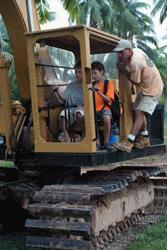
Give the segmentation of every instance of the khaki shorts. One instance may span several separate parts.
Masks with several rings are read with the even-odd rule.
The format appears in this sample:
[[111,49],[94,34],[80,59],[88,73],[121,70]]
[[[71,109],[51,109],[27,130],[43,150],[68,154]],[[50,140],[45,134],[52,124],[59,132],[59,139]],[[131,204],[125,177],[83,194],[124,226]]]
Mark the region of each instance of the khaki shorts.
[[152,115],[156,107],[159,102],[161,96],[154,97],[152,96],[146,96],[140,93],[138,93],[133,107],[133,110],[139,110],[150,114],[151,115]]
[[100,111],[98,111],[96,112],[97,120],[101,121],[102,119],[103,121],[103,117],[106,116],[110,116],[108,117],[112,118],[112,115],[111,110],[108,110],[104,109]]
[[83,117],[84,115],[84,111],[82,107],[76,107],[78,108],[74,108],[67,110],[62,110],[60,114],[60,117],[65,117],[69,122],[71,126],[76,120],[76,114],[79,112]]

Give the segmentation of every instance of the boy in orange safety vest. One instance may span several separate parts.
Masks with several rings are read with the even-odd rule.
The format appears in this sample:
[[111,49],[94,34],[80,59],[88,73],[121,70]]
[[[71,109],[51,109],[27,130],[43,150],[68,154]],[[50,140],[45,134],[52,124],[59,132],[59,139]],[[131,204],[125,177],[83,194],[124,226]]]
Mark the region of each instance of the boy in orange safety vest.
[[96,116],[98,120],[102,120],[104,125],[104,140],[103,147],[100,146],[100,143],[97,139],[97,150],[104,149],[108,151],[117,151],[114,147],[109,144],[109,139],[111,131],[111,122],[112,114],[110,108],[112,103],[114,99],[114,85],[113,81],[110,80],[108,83],[108,87],[106,95],[104,95],[105,74],[105,69],[103,64],[97,61],[96,61],[91,64],[92,73],[92,77],[94,81],[93,83],[95,92],[95,100],[96,112]]

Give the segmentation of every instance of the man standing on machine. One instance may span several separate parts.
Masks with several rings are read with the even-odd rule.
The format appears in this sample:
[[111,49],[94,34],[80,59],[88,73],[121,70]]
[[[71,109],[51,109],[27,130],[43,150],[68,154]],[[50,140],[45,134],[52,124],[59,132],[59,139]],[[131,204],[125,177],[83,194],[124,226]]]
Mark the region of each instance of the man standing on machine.
[[114,50],[116,52],[118,52],[118,62],[117,66],[119,71],[124,74],[125,74],[127,78],[131,83],[137,87],[137,96],[133,108],[135,112],[135,115],[133,124],[129,134],[127,137],[127,141],[114,145],[119,149],[123,151],[131,152],[132,147],[142,149],[150,145],[149,140],[149,136],[147,126],[146,113],[152,115],[158,103],[163,92],[163,85],[161,77],[158,70],[154,64],[144,52],[140,49],[136,48],[132,48],[132,44],[127,40],[122,39]]

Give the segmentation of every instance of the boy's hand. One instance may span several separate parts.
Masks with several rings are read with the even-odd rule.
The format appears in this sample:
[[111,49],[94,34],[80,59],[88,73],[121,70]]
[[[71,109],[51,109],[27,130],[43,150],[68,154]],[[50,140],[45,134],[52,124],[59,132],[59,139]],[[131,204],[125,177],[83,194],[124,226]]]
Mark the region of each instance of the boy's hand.
[[57,92],[59,87],[58,85],[55,85],[53,89],[54,92]]
[[94,87],[95,91],[98,91],[96,92],[100,91],[100,87],[99,86],[96,86]]

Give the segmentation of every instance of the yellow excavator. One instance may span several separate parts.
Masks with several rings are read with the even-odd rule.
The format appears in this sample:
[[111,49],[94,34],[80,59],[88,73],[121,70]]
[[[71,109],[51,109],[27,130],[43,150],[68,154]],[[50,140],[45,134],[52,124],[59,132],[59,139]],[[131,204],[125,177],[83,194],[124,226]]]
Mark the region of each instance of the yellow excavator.
[[[81,25],[41,31],[39,27],[34,1],[18,0],[0,0],[0,12],[7,27],[14,58],[17,77],[21,99],[13,103],[10,96],[8,74],[9,63],[2,53],[0,57],[0,92],[1,96],[0,113],[0,132],[2,139],[0,147],[1,159],[12,159],[17,167],[18,173],[14,180],[17,193],[21,185],[28,184],[29,203],[28,208],[23,205],[24,210],[28,211],[25,224],[27,235],[27,245],[46,249],[104,249],[105,241],[110,241],[118,228],[125,227],[131,222],[131,216],[138,216],[142,208],[147,207],[153,200],[153,187],[148,177],[159,175],[163,171],[159,168],[131,167],[112,167],[112,163],[139,157],[166,152],[163,140],[163,117],[162,106],[158,106],[153,116],[152,121],[148,120],[151,137],[151,146],[144,149],[133,149],[131,153],[122,152],[96,151],[97,127],[94,102],[94,91],[92,86],[91,69],[91,62],[100,58],[104,63],[106,58],[113,58],[113,51],[121,38],[93,28]],[[57,100],[54,89],[58,85],[63,96],[64,90],[73,78],[74,74],[74,63],[81,61],[82,76],[82,84],[84,100],[84,121],[85,133],[83,139],[77,143],[73,138],[73,128],[70,128],[71,139],[70,143],[60,141],[59,136],[61,132],[59,115],[64,108],[67,112],[70,108]],[[115,81],[115,86],[118,90],[123,111],[119,124],[119,138],[123,141],[130,130],[133,118],[132,105],[134,97],[131,93],[131,86],[125,76],[119,74],[119,79]],[[108,77],[112,78],[111,72],[106,72]],[[21,205],[25,200],[23,195]],[[13,186],[11,181],[8,185]]]

